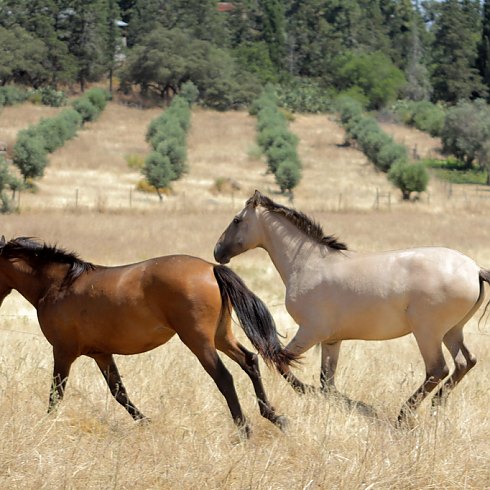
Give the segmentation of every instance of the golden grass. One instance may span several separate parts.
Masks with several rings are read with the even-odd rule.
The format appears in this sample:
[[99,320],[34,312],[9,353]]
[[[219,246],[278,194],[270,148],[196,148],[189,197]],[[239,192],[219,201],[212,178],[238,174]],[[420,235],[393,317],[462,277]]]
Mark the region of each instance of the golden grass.
[[[224,359],[233,375],[242,406],[255,431],[251,441],[240,441],[221,395],[194,357],[177,338],[157,350],[137,356],[118,356],[117,361],[132,400],[153,422],[137,425],[111,397],[93,360],[82,358],[74,364],[63,403],[55,414],[45,416],[52,365],[51,348],[40,332],[33,308],[14,292],[5,301],[0,312],[2,339],[0,346],[0,488],[118,488],[147,489],[178,488],[283,489],[300,488],[425,489],[488,488],[490,481],[489,418],[490,322],[477,324],[478,314],[467,327],[467,343],[480,361],[451,396],[446,407],[433,417],[425,402],[411,430],[396,430],[392,423],[401,405],[423,379],[424,366],[412,336],[387,342],[344,342],[338,370],[338,389],[352,397],[373,405],[379,416],[372,419],[344,406],[339,400],[296,395],[279,376],[262,367],[264,382],[271,401],[291,422],[285,435],[259,416],[249,378],[235,365]],[[254,142],[254,120],[242,112],[225,114],[195,110],[189,141],[189,174],[174,186],[175,194],[160,205],[155,195],[136,196],[131,210],[122,192],[139,179],[139,174],[125,167],[125,153],[143,154],[148,150],[143,138],[146,125],[158,111],[142,111],[109,104],[108,111],[61,151],[55,153],[37,194],[22,197],[22,213],[1,217],[1,234],[36,236],[79,253],[86,260],[106,264],[122,264],[169,253],[188,253],[212,260],[212,249],[218,236],[255,187],[288,204],[284,198],[274,194],[275,187],[262,162],[248,159],[247,151]],[[295,206],[313,215],[329,234],[335,233],[353,249],[364,251],[441,244],[461,250],[490,268],[490,229],[486,202],[447,201],[443,186],[433,182],[430,202],[400,203],[384,175],[376,173],[355,150],[336,146],[344,141],[342,131],[324,116],[298,116],[291,127],[301,138],[299,151],[305,165],[303,178],[295,196]],[[231,265],[269,306],[282,333],[290,338],[297,328],[284,309],[284,288],[266,253],[258,249],[236,258]],[[304,381],[319,384],[319,350],[311,349],[296,372]],[[68,198],[73,192],[73,178],[95,193],[108,192],[104,206],[97,207],[92,196],[75,208]],[[393,193],[393,208],[372,211],[373,186]],[[217,177],[232,178],[242,186],[233,194],[213,195],[212,184]],[[338,193],[346,194],[339,212]],[[236,335],[248,345],[238,327]]]

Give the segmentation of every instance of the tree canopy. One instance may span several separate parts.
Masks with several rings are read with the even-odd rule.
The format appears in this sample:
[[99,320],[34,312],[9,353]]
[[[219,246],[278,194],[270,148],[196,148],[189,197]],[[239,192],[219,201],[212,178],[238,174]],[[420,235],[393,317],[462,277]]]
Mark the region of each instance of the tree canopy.
[[416,100],[442,101],[452,105],[462,100],[490,97],[490,1],[470,0],[418,1],[404,0],[238,0],[231,2],[185,0],[0,0],[0,84],[19,83],[36,87],[78,83],[83,90],[87,83],[113,74],[120,64],[123,87],[137,86],[165,98],[179,92],[182,84],[190,80],[198,87],[201,101],[214,107],[227,108],[250,102],[269,81],[283,87],[313,87],[331,95],[348,90],[362,98],[369,107],[380,107],[401,96]]

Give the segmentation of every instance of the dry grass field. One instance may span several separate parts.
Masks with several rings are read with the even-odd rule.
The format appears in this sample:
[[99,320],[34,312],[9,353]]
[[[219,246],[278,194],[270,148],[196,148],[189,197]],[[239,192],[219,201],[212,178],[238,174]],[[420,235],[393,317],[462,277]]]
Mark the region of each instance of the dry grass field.
[[[195,358],[177,338],[147,354],[116,358],[132,401],[151,419],[151,424],[136,424],[111,397],[93,360],[83,358],[74,363],[63,403],[55,414],[46,415],[52,363],[50,346],[39,331],[34,309],[14,292],[3,303],[0,318],[0,488],[19,489],[198,489],[482,489],[490,487],[490,422],[489,418],[490,324],[488,317],[478,325],[479,314],[467,325],[467,343],[480,361],[435,416],[425,402],[410,429],[395,429],[393,422],[402,403],[421,382],[425,368],[412,336],[385,342],[345,342],[339,363],[337,384],[341,391],[374,407],[378,417],[368,417],[336,400],[315,395],[297,396],[278,375],[262,367],[264,383],[274,406],[291,421],[287,433],[282,433],[259,415],[250,381],[235,364],[223,359],[233,375],[242,406],[255,431],[249,441],[240,440],[221,395]],[[0,217],[0,233],[8,237],[33,235],[79,253],[82,258],[96,263],[120,264],[171,253],[188,253],[211,260],[215,239],[256,188],[287,205],[261,161],[248,156],[254,144],[254,120],[244,112],[220,113],[195,109],[188,144],[189,173],[173,186],[174,193],[161,204],[155,194],[142,194],[133,190],[141,175],[126,166],[126,154],[144,155],[148,150],[144,137],[146,126],[159,111],[134,109],[111,103],[99,120],[80,131],[80,135],[50,157],[50,164],[36,194],[21,194],[21,213]],[[449,192],[444,184],[432,181],[429,192],[416,202],[403,204],[383,174],[376,173],[356,149],[343,147],[343,131],[328,117],[298,115],[290,127],[300,138],[299,152],[304,164],[303,178],[295,193],[294,206],[308,213],[355,250],[370,251],[425,245],[447,245],[468,254],[485,267],[490,267],[490,203],[468,185]],[[252,251],[234,259],[231,265],[268,305],[282,333],[290,339],[296,327],[284,309],[284,288],[265,251]],[[20,106],[0,113],[0,140],[14,127],[18,129],[44,116],[38,107]],[[299,377],[310,383],[319,383],[319,351],[312,348],[296,371]],[[215,193],[215,180],[233,178],[241,189]],[[391,194],[391,206],[381,199],[379,209],[373,209],[377,189],[382,195]],[[420,152],[435,143],[413,134]],[[237,336],[247,344],[237,326]],[[406,129],[392,128],[398,135]]]

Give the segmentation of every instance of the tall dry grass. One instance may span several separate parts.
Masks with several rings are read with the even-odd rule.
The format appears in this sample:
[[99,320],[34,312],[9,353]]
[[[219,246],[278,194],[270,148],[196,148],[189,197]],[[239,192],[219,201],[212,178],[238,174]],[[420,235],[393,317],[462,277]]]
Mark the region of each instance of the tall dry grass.
[[[63,403],[55,414],[45,415],[52,367],[51,349],[39,330],[34,309],[14,292],[5,301],[0,312],[0,488],[229,488],[233,489],[350,488],[379,489],[488,488],[490,481],[489,418],[490,322],[472,320],[467,328],[467,343],[479,361],[435,417],[424,402],[412,429],[396,430],[392,424],[402,403],[422,381],[425,367],[412,336],[385,342],[344,342],[338,369],[338,388],[351,397],[372,405],[379,416],[370,418],[332,398],[296,395],[279,376],[262,367],[264,382],[271,401],[291,422],[285,435],[260,417],[249,378],[235,365],[224,359],[233,375],[242,406],[255,431],[251,441],[240,441],[222,396],[192,354],[177,340],[140,356],[116,357],[131,399],[152,421],[149,425],[136,424],[111,397],[93,360],[82,358],[74,364]],[[171,253],[186,253],[212,260],[212,249],[219,234],[255,187],[288,204],[283,197],[275,195],[274,184],[263,163],[246,157],[254,137],[254,121],[244,113],[195,112],[189,140],[189,174],[174,186],[176,194],[160,205],[156,196],[145,196],[130,209],[124,197],[118,197],[117,188],[137,180],[138,174],[125,168],[125,153],[145,153],[144,128],[154,114],[109,104],[108,112],[54,157],[36,195],[22,197],[25,206],[20,214],[0,216],[0,233],[10,237],[22,235],[36,236],[74,251],[91,262],[115,265]],[[490,267],[490,224],[483,200],[479,206],[445,200],[444,187],[433,182],[432,202],[397,203],[374,212],[371,208],[372,185],[394,192],[381,174],[375,173],[355,150],[339,147],[344,134],[323,116],[298,116],[292,127],[301,138],[299,150],[306,168],[293,205],[306,211],[355,250],[366,251],[424,245],[447,245],[470,255],[484,266]],[[284,287],[265,252],[257,250],[235,258],[231,265],[270,307],[281,332],[289,339],[297,329],[284,308]],[[79,172],[82,184],[85,169],[94,188],[113,192],[99,208],[89,200],[75,209],[71,203],[54,199],[72,185],[72,171]],[[312,348],[296,371],[304,381],[319,384],[319,352]],[[236,179],[242,188],[232,194],[215,195],[212,182],[220,176]],[[349,187],[355,194],[338,207],[339,189],[347,196]],[[360,180],[363,191],[355,195]],[[248,344],[237,327],[237,336]]]

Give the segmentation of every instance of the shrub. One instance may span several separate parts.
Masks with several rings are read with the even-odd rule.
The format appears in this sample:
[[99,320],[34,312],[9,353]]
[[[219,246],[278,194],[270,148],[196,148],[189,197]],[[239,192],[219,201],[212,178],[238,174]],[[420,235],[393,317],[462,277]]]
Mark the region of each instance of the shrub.
[[168,156],[163,155],[156,151],[152,151],[147,157],[143,168],[143,172],[149,184],[151,184],[155,189],[161,202],[163,198],[161,191],[161,188],[166,188],[174,178],[175,175],[172,168],[172,165]]
[[58,118],[48,118],[46,119],[42,119],[38,124],[35,129],[37,135],[43,139],[46,152],[51,153],[64,144],[65,138],[64,128],[61,122]]
[[175,97],[167,110],[151,121],[147,129],[146,140],[149,141],[154,150],[147,158],[143,167],[143,172],[149,183],[157,190],[158,196],[162,199],[160,189],[165,187],[173,180],[179,179],[186,171],[186,134],[190,124],[191,111],[189,103],[182,97]]
[[172,138],[168,138],[157,145],[156,151],[161,154],[168,157],[172,166],[174,172],[174,176],[173,180],[180,178],[186,172],[186,148],[185,141],[179,140]]
[[[293,187],[299,182],[301,172],[300,171],[301,164],[297,154],[297,150],[298,138],[289,131],[286,116],[279,109],[277,103],[277,95],[271,86],[267,86],[266,88],[252,105],[249,113],[257,115],[257,142],[267,159],[268,170],[276,175],[276,180],[280,186],[282,192],[288,191],[292,191]],[[281,166],[284,166],[278,178],[277,174]],[[296,167],[293,171],[292,166]]]
[[8,106],[14,105],[26,101],[29,96],[29,92],[22,88],[17,87],[13,85],[7,85],[0,88],[0,96],[3,100],[3,105]]
[[67,108],[60,112],[55,118],[59,121],[63,131],[64,139],[68,140],[72,138],[76,135],[77,131],[81,126],[83,122],[83,119],[80,113],[75,110],[71,108]]
[[268,169],[271,173],[275,174],[278,168],[282,162],[287,161],[291,161],[295,162],[299,169],[300,165],[295,147],[290,144],[287,140],[281,139],[276,139],[271,146],[269,146],[265,152],[267,160]]
[[106,90],[101,88],[91,88],[85,92],[85,94],[81,97],[88,99],[97,109],[99,113],[104,110],[110,97],[110,93]]
[[73,107],[82,117],[83,123],[95,120],[98,116],[99,112],[97,108],[89,99],[84,97],[81,97],[73,102]]
[[29,179],[34,179],[43,176],[45,167],[47,163],[47,158],[44,139],[39,136],[32,136],[26,132],[20,131],[15,145],[13,149],[13,162],[19,169],[23,177],[25,182]]
[[388,178],[396,187],[400,189],[404,200],[409,200],[411,192],[422,192],[426,190],[429,178],[429,176],[426,168],[422,163],[410,164],[400,161],[392,166],[388,174]]
[[332,107],[332,101],[331,94],[327,93],[322,87],[313,81],[306,79],[296,79],[286,84],[283,84],[277,87],[277,93],[278,105],[294,112],[313,113],[320,113],[329,111]]
[[60,107],[67,104],[67,100],[66,95],[61,91],[55,89],[51,87],[42,87],[31,92],[29,96],[29,100],[34,103],[41,103],[48,106],[55,107]]
[[189,106],[197,102],[199,95],[199,90],[196,86],[192,81],[188,81],[183,84],[179,95],[187,102]]
[[275,174],[276,183],[278,184],[282,192],[292,192],[293,188],[296,187],[300,180],[301,176],[301,172],[299,167],[296,161],[290,160],[285,160],[280,163]]
[[376,166],[382,170],[386,172],[390,170],[390,168],[398,162],[407,163],[408,161],[408,154],[407,149],[404,145],[398,144],[394,142],[390,142],[390,143],[383,145],[376,156]]

